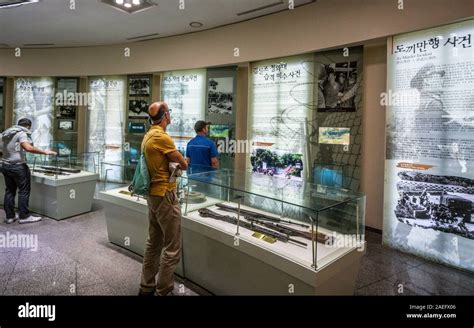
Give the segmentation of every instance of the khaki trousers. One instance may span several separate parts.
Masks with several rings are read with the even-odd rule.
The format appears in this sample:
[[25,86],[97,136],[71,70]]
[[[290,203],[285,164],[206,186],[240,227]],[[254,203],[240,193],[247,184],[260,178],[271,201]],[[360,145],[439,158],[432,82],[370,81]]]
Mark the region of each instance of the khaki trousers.
[[155,196],[148,196],[147,200],[149,211],[149,236],[146,244],[140,288],[144,292],[151,292],[155,290],[157,295],[164,296],[174,289],[174,272],[180,260],[181,246],[181,211],[176,191],[176,189],[171,191],[167,191],[163,197]]

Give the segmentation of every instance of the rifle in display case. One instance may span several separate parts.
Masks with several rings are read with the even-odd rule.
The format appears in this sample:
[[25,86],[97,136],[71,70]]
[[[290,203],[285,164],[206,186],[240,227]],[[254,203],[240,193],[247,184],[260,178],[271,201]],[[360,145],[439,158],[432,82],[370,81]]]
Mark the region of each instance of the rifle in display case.
[[200,209],[198,211],[201,217],[208,217],[235,225],[239,224],[243,227],[249,230],[263,234],[274,238],[285,243],[290,242],[306,247],[308,245],[305,243],[290,237],[289,235],[279,232],[270,229],[259,225],[255,222],[240,221],[234,217],[225,215],[221,215],[208,209]]

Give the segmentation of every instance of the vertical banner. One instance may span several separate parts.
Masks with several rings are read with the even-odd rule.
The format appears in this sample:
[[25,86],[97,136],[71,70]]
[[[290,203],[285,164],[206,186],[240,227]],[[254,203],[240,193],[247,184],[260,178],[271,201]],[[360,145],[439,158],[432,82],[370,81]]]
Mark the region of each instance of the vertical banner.
[[106,167],[112,170],[107,175],[107,181],[121,181],[122,177],[122,168],[118,166],[121,162],[123,157],[124,124],[126,109],[126,77],[98,77],[90,80],[90,102],[88,108],[88,123],[87,148],[89,152],[101,152],[103,155],[103,162],[108,163],[116,163],[117,166]]
[[474,187],[474,22],[473,20],[396,36],[389,43],[388,72],[388,91],[381,99],[387,106],[387,145],[385,183],[384,225],[384,242],[390,246],[450,265],[474,271],[474,222],[473,217]]
[[205,114],[205,104],[206,100],[205,96],[206,88],[206,69],[198,69],[196,70],[179,71],[165,72],[162,76],[161,90],[162,98],[168,105],[171,110],[171,124],[167,129],[167,133],[174,139],[177,149],[181,151],[185,151],[187,142],[195,136],[194,125],[197,120],[204,120]]
[[33,142],[36,147],[45,149],[50,147],[50,143],[53,139],[53,122],[54,100],[54,82],[52,78],[19,78],[15,79],[15,99],[13,115],[13,121],[15,125],[20,118],[29,118],[32,122],[32,138]]
[[313,68],[313,54],[264,61],[253,63],[250,82],[250,100],[249,137],[253,144],[253,153],[250,157],[253,173],[279,177],[299,181],[306,180],[303,173],[307,169],[304,164],[308,159],[306,148],[307,142],[308,117],[311,117],[311,107],[314,87]]

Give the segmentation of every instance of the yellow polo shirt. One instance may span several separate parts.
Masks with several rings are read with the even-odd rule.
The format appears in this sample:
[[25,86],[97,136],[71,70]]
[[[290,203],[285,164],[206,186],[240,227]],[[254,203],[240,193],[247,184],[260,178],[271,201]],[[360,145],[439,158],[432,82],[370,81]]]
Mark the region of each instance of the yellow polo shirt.
[[176,188],[176,182],[170,183],[169,160],[166,155],[177,150],[172,139],[163,129],[163,128],[157,125],[153,125],[147,133],[146,133],[142,142],[142,151],[144,151],[145,156],[151,180],[150,191],[150,196],[164,196],[166,192]]

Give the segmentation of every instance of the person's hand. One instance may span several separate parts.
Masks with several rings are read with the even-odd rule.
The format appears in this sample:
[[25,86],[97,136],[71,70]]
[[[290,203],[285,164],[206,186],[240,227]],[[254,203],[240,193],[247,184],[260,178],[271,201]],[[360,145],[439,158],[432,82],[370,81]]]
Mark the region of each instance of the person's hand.
[[53,156],[57,155],[57,152],[50,150],[46,150],[45,153],[47,155],[55,155]]

